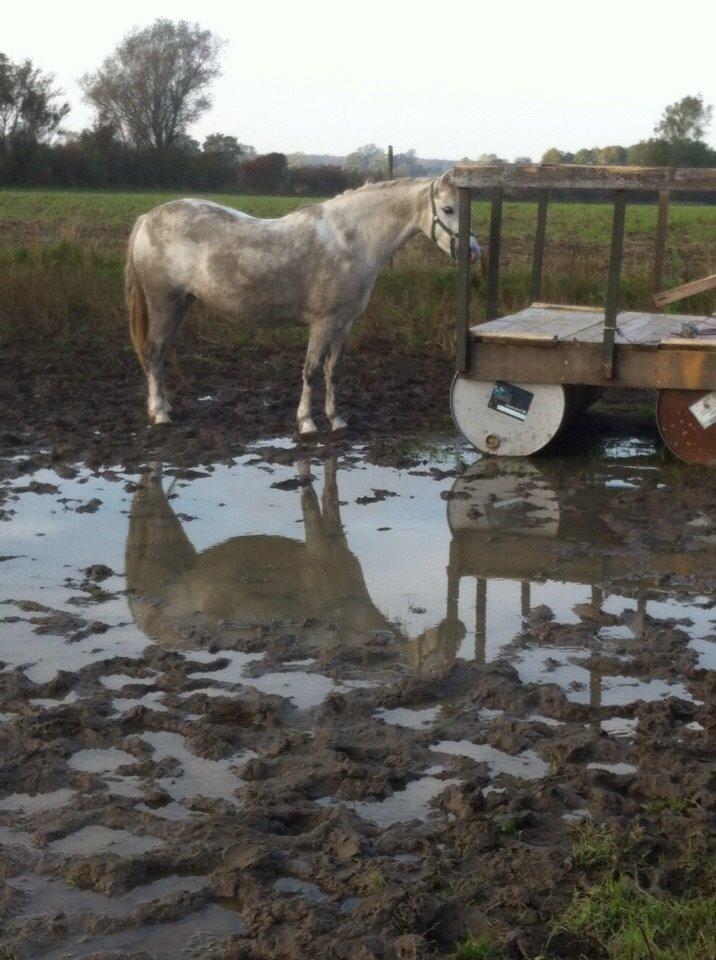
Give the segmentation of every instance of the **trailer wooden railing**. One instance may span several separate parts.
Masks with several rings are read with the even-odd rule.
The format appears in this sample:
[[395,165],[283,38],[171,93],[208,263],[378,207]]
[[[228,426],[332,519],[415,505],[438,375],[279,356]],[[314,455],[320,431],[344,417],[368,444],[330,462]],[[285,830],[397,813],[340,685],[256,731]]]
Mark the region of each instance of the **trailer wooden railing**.
[[602,344],[602,375],[605,382],[612,380],[614,369],[615,337],[622,264],[625,212],[629,194],[649,192],[657,194],[659,206],[652,275],[652,293],[660,292],[663,282],[669,202],[670,193],[684,192],[716,195],[716,168],[696,168],[691,169],[533,164],[486,166],[459,163],[453,170],[453,180],[460,193],[459,292],[456,337],[456,365],[458,372],[465,372],[470,364],[469,336],[470,225],[472,189],[489,190],[491,194],[491,211],[488,247],[488,269],[486,303],[486,320],[494,320],[499,314],[499,279],[502,209],[505,190],[538,192],[538,209],[533,254],[531,292],[533,301],[540,299],[549,202],[553,192],[601,191],[614,198],[610,253]]

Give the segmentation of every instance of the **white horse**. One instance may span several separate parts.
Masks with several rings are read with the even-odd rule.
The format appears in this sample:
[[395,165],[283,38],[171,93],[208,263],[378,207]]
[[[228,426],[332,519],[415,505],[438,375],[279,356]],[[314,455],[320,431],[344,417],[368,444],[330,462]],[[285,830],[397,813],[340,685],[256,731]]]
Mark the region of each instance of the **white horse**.
[[[447,174],[439,179],[404,179],[368,185],[275,219],[260,219],[200,198],[179,200],[160,205],[137,219],[130,237],[126,270],[126,292],[132,341],[148,380],[148,416],[154,424],[168,423],[170,408],[162,385],[165,354],[191,303],[198,300],[214,313],[250,323],[304,322],[311,331],[303,371],[303,388],[297,413],[299,434],[306,436],[316,433],[311,407],[312,381],[320,363],[324,364],[326,386],[325,413],[334,432],[347,426],[336,409],[336,386],[343,349],[351,327],[367,306],[379,270],[410,237],[422,232],[455,259],[458,245],[458,195]],[[471,262],[481,255],[477,242],[471,235]]]

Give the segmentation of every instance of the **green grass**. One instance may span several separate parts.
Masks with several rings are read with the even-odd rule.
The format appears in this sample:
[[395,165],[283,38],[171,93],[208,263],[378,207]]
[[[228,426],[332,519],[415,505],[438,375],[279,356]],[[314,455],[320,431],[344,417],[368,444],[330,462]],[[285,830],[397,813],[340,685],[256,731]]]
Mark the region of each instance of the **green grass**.
[[[122,290],[122,271],[128,233],[137,215],[186,192],[50,190],[18,190],[0,189],[0,343],[32,331],[44,337],[126,338]],[[449,355],[452,351],[457,272],[447,258],[425,238],[418,237],[396,256],[394,269],[381,272],[370,305],[352,337],[353,342],[393,342],[413,351],[424,350]],[[602,304],[605,292],[611,213],[609,204],[555,203],[550,207],[542,299],[559,303]],[[713,251],[716,246],[716,212],[714,208],[674,205],[670,212],[669,241],[665,286],[671,286],[706,274],[713,269]],[[531,254],[537,205],[530,203],[505,203],[501,263],[501,309],[506,313],[530,303]],[[621,306],[643,310],[651,305],[650,275],[656,212],[653,206],[628,207]],[[207,350],[257,343],[301,345],[302,333],[234,331],[228,325],[201,321],[190,325]],[[316,200],[305,198],[209,194],[210,198],[262,217],[277,217]],[[473,205],[474,230],[485,246],[489,223],[489,204],[480,201]],[[711,313],[714,296],[705,294],[677,305],[680,312]],[[471,298],[474,321],[484,316],[484,294]]]
[[[0,220],[30,223],[82,223],[126,230],[136,217],[159,204],[192,194],[185,191],[118,191],[22,189],[0,189]],[[559,243],[567,242],[608,244],[611,228],[611,204],[552,203],[549,211],[547,235]],[[669,218],[669,239],[675,245],[696,243],[708,247],[716,244],[716,214],[713,207],[672,204]],[[307,198],[210,193],[200,195],[259,217],[277,217],[317,201],[321,198]],[[532,241],[537,205],[529,202],[506,202],[503,214],[503,235],[507,243],[517,240]],[[625,231],[627,239],[635,239],[646,244],[651,243],[656,227],[656,206],[651,204],[628,206]],[[476,234],[485,241],[488,231],[490,206],[488,202],[474,202],[473,207],[473,223]]]
[[666,896],[657,897],[639,887],[631,877],[621,876],[616,878],[607,877],[576,897],[561,919],[559,928],[569,933],[584,936],[600,944],[610,960],[702,960],[716,955],[716,901],[696,895],[693,899],[677,899]]
[[[681,895],[677,896],[658,890],[648,889],[639,878],[650,873],[650,867],[640,851],[641,832],[634,830],[628,835],[618,834],[608,827],[584,824],[575,832],[569,863],[578,876],[572,900],[551,925],[553,934],[566,933],[593,947],[588,955],[595,953],[606,960],[702,960],[716,955],[716,867],[709,851],[705,834],[698,830],[691,832],[671,856],[655,866],[659,868],[668,867],[672,876],[680,878]],[[548,942],[542,956],[552,957]]]
[[570,860],[574,866],[588,871],[597,868],[603,868],[613,865],[616,861],[618,849],[618,841],[613,831],[606,827],[600,827],[588,821],[578,827],[573,840]]
[[488,934],[483,934],[477,937],[469,936],[458,944],[456,949],[452,955],[451,960],[496,960],[499,955],[497,948],[493,944],[491,939]]

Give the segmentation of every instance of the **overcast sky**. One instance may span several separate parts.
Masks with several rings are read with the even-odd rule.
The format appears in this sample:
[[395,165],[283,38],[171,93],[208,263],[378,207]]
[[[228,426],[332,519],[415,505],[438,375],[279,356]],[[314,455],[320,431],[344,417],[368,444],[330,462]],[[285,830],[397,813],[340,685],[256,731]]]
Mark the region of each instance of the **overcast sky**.
[[[73,108],[65,126],[76,130],[92,121],[76,82],[81,73],[95,68],[129,29],[161,17],[196,20],[225,39],[222,76],[213,87],[214,107],[190,132],[200,139],[210,131],[232,134],[263,152],[271,150],[344,154],[365,143],[394,144],[397,152],[414,147],[420,156],[454,158],[494,152],[509,159],[521,154],[538,158],[550,145],[570,150],[585,146],[632,143],[649,136],[665,105],[688,94],[702,93],[709,102],[716,103],[716,5],[706,0],[682,0],[674,8],[644,0],[603,0],[598,5],[560,0],[488,4],[473,0],[451,0],[441,3],[398,0],[283,0],[235,2],[228,0],[125,0],[118,4],[84,0],[12,3],[12,14],[3,18],[0,49],[13,59],[29,57],[46,70],[54,72]],[[715,122],[707,139],[716,146]]]

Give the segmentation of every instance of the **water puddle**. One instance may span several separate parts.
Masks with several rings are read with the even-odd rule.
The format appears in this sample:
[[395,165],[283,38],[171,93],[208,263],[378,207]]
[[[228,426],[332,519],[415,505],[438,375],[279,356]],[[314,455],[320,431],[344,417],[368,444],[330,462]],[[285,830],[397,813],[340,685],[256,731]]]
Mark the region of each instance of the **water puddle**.
[[239,802],[234,793],[244,783],[234,770],[238,763],[242,765],[255,755],[252,751],[245,751],[241,757],[216,761],[199,757],[186,748],[184,737],[178,734],[163,731],[143,734],[143,738],[153,749],[152,758],[156,763],[168,759],[175,759],[181,765],[182,771],[180,775],[160,778],[157,782],[176,801],[199,795],[207,797],[224,799],[237,806]]
[[136,764],[137,760],[131,753],[113,747],[99,748],[84,749],[76,752],[68,759],[68,767],[78,771],[101,774],[106,773],[111,773],[123,766]]
[[139,926],[116,933],[89,939],[85,936],[67,939],[60,948],[49,950],[45,948],[30,956],[28,960],[71,960],[98,955],[114,955],[118,952],[144,954],[156,960],[175,960],[180,957],[198,960],[208,955],[222,938],[242,931],[243,923],[239,915],[217,904],[212,904],[178,921]]
[[440,706],[433,706],[422,709],[399,708],[389,709],[382,708],[377,711],[375,716],[383,719],[387,724],[412,729],[426,729],[433,725],[440,712]]
[[409,821],[426,819],[434,810],[431,802],[450,786],[459,784],[461,780],[454,778],[440,778],[436,775],[444,772],[442,767],[436,766],[427,769],[422,776],[407,783],[403,789],[397,790],[382,800],[354,800],[350,801],[327,797],[318,799],[317,804],[325,806],[334,806],[341,805],[353,810],[363,819],[380,827],[385,828]]
[[19,793],[13,794],[0,799],[0,811],[20,811],[26,814],[33,814],[58,809],[69,804],[77,792],[68,788],[61,788],[50,792],[32,795]]
[[467,740],[455,741],[444,740],[432,745],[430,749],[438,753],[466,757],[478,763],[486,763],[491,777],[495,777],[500,774],[527,779],[538,779],[544,777],[550,768],[534,751],[528,750],[514,756],[492,747],[487,744],[476,744]]
[[121,857],[133,856],[150,851],[162,845],[162,841],[158,838],[146,836],[138,836],[126,830],[109,828],[99,825],[91,825],[62,838],[51,842],[48,846],[50,852],[66,856],[76,854],[84,856],[106,853],[111,853]]
[[324,901],[328,899],[327,895],[315,883],[290,877],[281,877],[276,880],[273,885],[273,889],[276,893],[290,895],[298,896],[305,899],[310,902],[317,903]]

